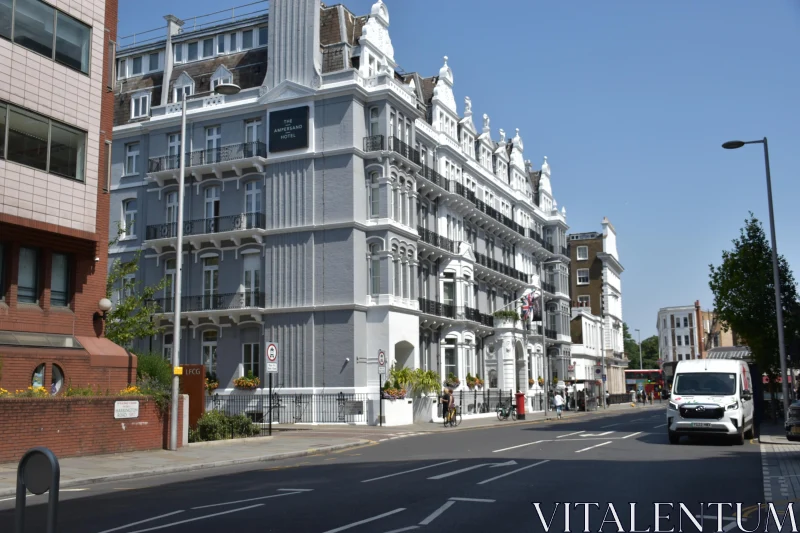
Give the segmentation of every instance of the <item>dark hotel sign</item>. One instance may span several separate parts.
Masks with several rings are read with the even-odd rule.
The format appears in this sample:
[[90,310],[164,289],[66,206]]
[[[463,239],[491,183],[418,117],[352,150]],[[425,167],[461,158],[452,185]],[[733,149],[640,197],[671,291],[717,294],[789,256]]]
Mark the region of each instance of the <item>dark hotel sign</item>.
[[278,152],[308,148],[309,144],[309,106],[304,106],[295,108],[271,112],[269,120],[269,152]]

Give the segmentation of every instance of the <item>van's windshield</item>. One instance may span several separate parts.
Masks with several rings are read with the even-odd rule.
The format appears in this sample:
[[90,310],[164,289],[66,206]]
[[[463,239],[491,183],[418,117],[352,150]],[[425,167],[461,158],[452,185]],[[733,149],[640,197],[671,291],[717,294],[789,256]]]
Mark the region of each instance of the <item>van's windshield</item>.
[[676,376],[673,388],[673,394],[692,395],[734,395],[736,390],[736,374],[732,373],[680,373]]

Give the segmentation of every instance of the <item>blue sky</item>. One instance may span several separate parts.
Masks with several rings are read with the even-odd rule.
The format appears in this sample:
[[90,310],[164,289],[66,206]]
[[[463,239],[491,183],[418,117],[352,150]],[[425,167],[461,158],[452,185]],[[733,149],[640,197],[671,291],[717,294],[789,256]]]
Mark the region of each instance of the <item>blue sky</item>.
[[[519,127],[527,157],[538,167],[546,155],[551,166],[553,187],[559,206],[566,206],[571,232],[598,231],[604,215],[616,226],[623,272],[623,315],[632,330],[640,327],[643,338],[655,334],[656,313],[659,307],[690,304],[699,299],[705,310],[714,306],[708,283],[708,263],[719,264],[722,249],[729,249],[750,210],[769,228],[763,154],[758,144],[730,152],[719,147],[724,140],[769,138],[778,247],[800,278],[800,245],[794,233],[800,226],[800,178],[800,92],[800,3],[794,0],[720,0],[655,2],[636,0],[575,1],[385,0],[390,12],[390,31],[398,64],[406,71],[436,76],[446,54],[454,72],[456,99],[462,112],[464,95],[471,97],[475,115],[490,114],[494,138],[501,127],[510,135]],[[166,5],[157,0],[121,0],[119,10],[119,36],[163,26],[163,15],[170,13],[184,19],[246,4],[245,0],[175,0]],[[373,0],[343,1],[357,15],[368,14]]]

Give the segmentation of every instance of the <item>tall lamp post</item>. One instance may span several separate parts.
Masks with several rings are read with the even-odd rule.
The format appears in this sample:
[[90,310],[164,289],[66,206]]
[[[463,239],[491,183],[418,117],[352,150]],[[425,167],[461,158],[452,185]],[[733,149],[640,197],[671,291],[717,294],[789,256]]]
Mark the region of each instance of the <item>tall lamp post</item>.
[[[176,261],[175,274],[173,344],[172,359],[173,372],[170,420],[170,450],[177,451],[179,394],[179,376],[174,370],[179,366],[180,356],[181,291],[182,285],[183,222],[185,175],[186,147],[185,139],[186,131],[187,101],[209,93],[200,93],[192,96],[183,96],[182,101],[181,132],[179,150],[178,208],[176,228]],[[241,90],[239,86],[234,84],[219,84],[212,92],[223,95],[235,95]]]
[[636,329],[635,331],[636,331],[638,335],[638,339],[640,358],[640,370],[643,370],[642,353],[640,329]]
[[778,258],[773,205],[771,180],[767,138],[765,136],[762,140],[748,141],[728,141],[721,146],[726,149],[738,149],[747,144],[763,144],[765,164],[768,200],[772,251],[772,256],[776,307],[777,327],[780,361],[784,414],[788,416],[789,408],[789,396],[784,328],[782,305],[781,301],[779,267]]

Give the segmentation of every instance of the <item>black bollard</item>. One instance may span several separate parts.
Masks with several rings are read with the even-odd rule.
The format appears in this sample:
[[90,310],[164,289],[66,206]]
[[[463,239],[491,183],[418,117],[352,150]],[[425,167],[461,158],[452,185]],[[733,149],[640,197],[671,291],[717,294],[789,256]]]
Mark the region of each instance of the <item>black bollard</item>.
[[38,447],[27,451],[20,461],[17,474],[16,505],[15,517],[16,527],[16,533],[24,533],[26,495],[28,491],[35,495],[40,495],[49,491],[46,533],[56,533],[56,529],[60,474],[60,467],[56,457],[48,448]]

